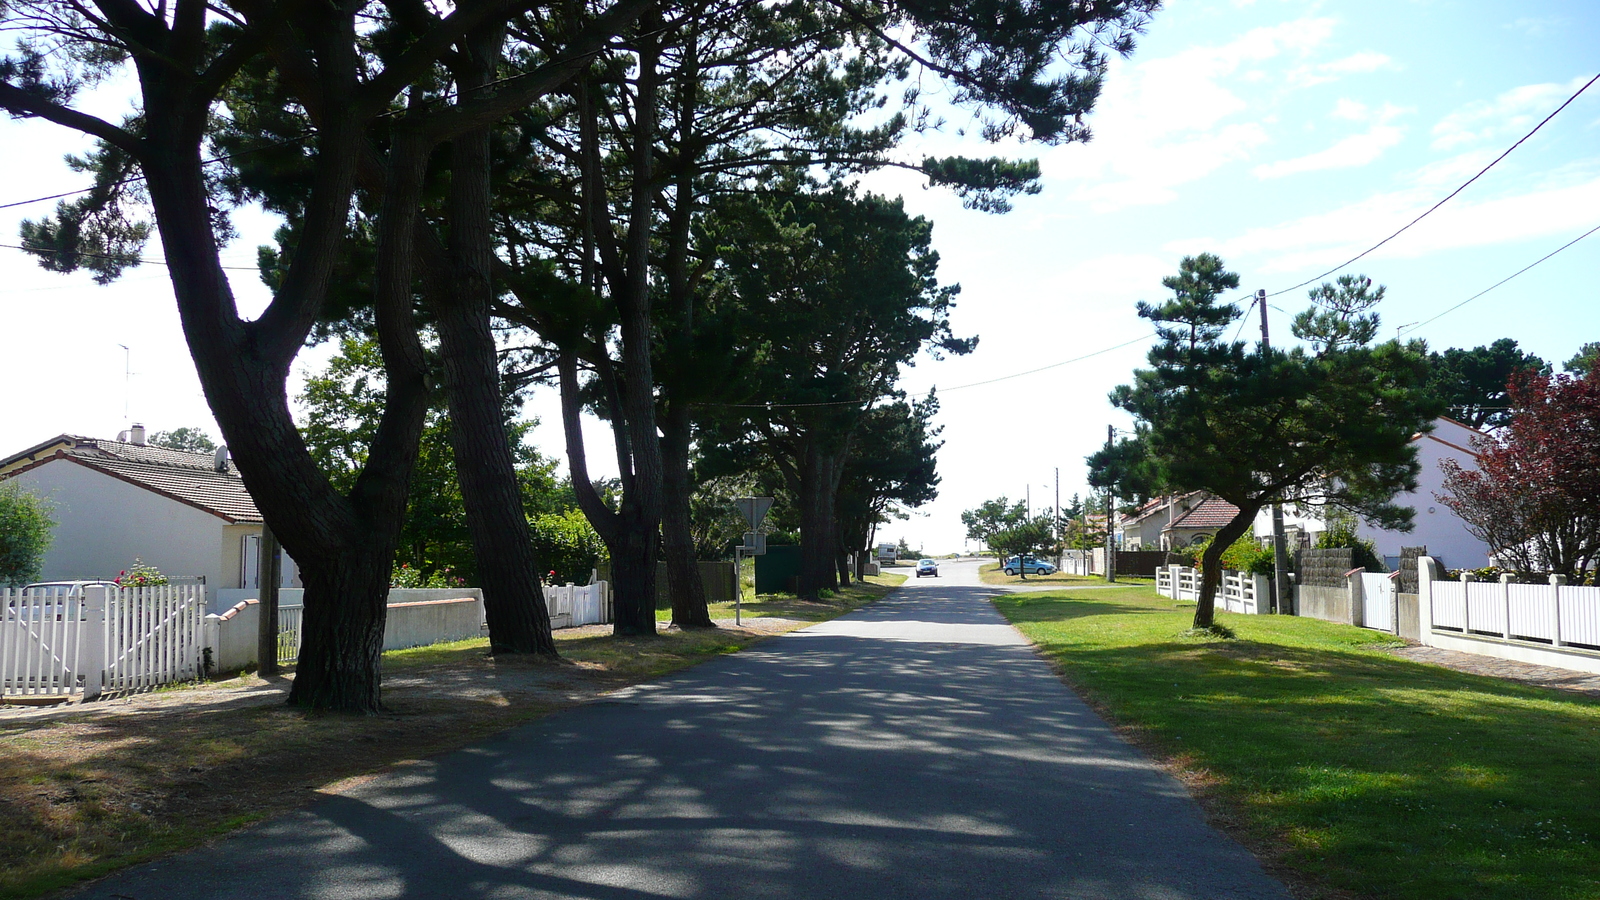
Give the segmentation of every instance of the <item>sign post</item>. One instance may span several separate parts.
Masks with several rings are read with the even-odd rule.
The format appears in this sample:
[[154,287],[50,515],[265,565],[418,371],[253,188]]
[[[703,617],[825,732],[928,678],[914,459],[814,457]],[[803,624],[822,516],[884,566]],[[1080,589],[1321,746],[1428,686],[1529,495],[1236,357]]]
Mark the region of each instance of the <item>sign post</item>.
[[736,548],[735,560],[736,564],[736,626],[742,626],[742,555],[758,556],[766,553],[765,535],[758,528],[775,500],[770,497],[735,498],[734,504],[747,521],[750,529],[744,536],[742,545]]

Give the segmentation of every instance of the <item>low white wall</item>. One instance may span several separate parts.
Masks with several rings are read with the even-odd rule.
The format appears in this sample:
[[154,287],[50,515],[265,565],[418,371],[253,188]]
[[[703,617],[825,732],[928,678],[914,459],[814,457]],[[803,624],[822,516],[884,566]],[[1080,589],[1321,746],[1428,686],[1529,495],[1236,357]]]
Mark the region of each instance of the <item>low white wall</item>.
[[1422,643],[1438,648],[1539,665],[1600,674],[1600,652],[1584,648],[1576,648],[1508,638],[1500,638],[1452,630],[1436,630],[1434,626],[1434,585],[1442,579],[1442,568],[1437,560],[1424,555],[1418,559],[1419,590],[1418,609],[1419,631]]
[[[395,589],[390,592],[385,624],[383,649],[387,651],[475,637],[483,634],[484,616],[482,591],[476,588],[451,588],[447,589]],[[206,616],[205,644],[211,651],[214,672],[227,675],[254,665],[257,661],[259,626],[259,605],[255,596],[240,598],[222,613]],[[303,589],[281,589],[280,609],[302,606]],[[231,589],[222,593],[232,596],[258,593],[253,590]]]
[[210,663],[213,674],[227,676],[256,665],[260,617],[258,601],[251,599],[241,601],[221,614],[213,614],[205,616],[204,637],[205,648],[210,651]]

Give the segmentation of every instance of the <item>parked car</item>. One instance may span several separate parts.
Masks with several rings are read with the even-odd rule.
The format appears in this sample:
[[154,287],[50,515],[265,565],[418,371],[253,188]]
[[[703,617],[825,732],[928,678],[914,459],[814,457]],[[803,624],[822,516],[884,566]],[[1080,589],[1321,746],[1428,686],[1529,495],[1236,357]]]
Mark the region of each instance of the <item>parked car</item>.
[[1051,563],[1031,557],[1022,558],[1019,563],[1019,557],[1013,556],[1004,561],[1002,568],[1005,574],[1009,576],[1014,576],[1020,573],[1027,575],[1051,575],[1057,571],[1056,567]]
[[936,562],[931,559],[923,559],[918,562],[916,574],[919,578],[925,575],[938,576],[938,567]]
[[116,589],[115,581],[67,581],[39,582],[26,585],[20,593],[11,600],[6,611],[6,619],[21,621],[48,621],[77,618],[81,620],[83,614],[81,606],[85,587],[102,586]]

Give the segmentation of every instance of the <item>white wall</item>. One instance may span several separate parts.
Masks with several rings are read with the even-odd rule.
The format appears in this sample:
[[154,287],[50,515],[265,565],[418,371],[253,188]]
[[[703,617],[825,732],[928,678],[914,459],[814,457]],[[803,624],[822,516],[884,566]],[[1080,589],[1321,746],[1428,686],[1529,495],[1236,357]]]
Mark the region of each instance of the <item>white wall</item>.
[[224,519],[64,459],[54,459],[8,479],[52,502],[56,526],[40,577],[44,581],[86,577],[113,578],[133,564],[135,557],[172,576],[206,576],[208,598],[225,579],[237,580],[237,572],[223,572]]
[[[1475,468],[1475,458],[1471,450],[1471,441],[1478,431],[1444,418],[1436,421],[1434,432],[1416,439],[1420,467],[1418,491],[1397,495],[1395,503],[1415,509],[1414,530],[1408,533],[1376,528],[1363,523],[1358,524],[1358,535],[1373,540],[1380,556],[1398,556],[1403,546],[1426,546],[1430,556],[1441,559],[1451,568],[1477,568],[1488,564],[1489,547],[1471,535],[1462,520],[1434,497],[1443,491],[1444,474],[1440,466],[1445,459],[1454,459],[1465,469]],[[1292,506],[1284,506],[1285,526],[1297,526],[1312,536],[1326,529],[1320,516],[1298,516]],[[1269,507],[1257,515],[1254,528],[1258,538],[1269,538],[1271,534],[1271,516]]]

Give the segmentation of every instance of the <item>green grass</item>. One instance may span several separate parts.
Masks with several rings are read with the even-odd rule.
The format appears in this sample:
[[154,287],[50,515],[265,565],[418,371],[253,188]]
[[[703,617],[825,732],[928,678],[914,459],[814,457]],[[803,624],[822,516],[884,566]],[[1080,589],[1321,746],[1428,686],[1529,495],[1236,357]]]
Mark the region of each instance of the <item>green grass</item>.
[[1021,575],[1008,576],[1002,570],[999,562],[980,565],[979,573],[980,581],[985,584],[1008,585],[1034,584],[1067,585],[1102,585],[1106,583],[1103,577],[1095,576],[1081,576],[1058,572],[1051,575],[1028,575],[1025,580]]
[[[762,616],[812,621],[823,621],[856,609],[881,597],[907,580],[906,574],[886,573],[878,576],[871,576],[840,591],[830,593],[820,602],[804,601],[792,594],[771,594],[755,595],[751,586],[742,600],[741,616]],[[709,603],[710,616],[714,619],[733,619],[735,615],[735,603]],[[670,622],[671,609],[657,609],[656,616],[658,622]]]
[[1233,640],[1183,638],[1194,607],[1157,597],[1148,587],[1000,596],[996,606],[1059,664],[1067,679],[1142,746],[1175,766],[1219,818],[1280,871],[1286,868],[1308,896],[1341,896],[1325,888],[1384,898],[1517,898],[1596,898],[1600,890],[1600,701],[1412,662],[1383,653],[1380,633],[1295,617],[1218,615],[1238,636]]

